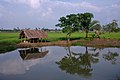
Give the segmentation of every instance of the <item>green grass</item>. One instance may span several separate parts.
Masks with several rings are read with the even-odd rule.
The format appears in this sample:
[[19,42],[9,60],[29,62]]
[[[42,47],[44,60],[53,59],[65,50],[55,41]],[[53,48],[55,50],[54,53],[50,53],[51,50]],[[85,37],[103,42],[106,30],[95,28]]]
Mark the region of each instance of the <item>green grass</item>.
[[[16,44],[20,42],[19,37],[19,32],[10,32],[12,33],[8,32],[0,32],[0,44]],[[58,32],[48,32],[48,36],[47,41],[51,42],[61,40],[66,40],[66,33]],[[101,38],[105,38],[116,39],[120,39],[120,32],[118,33],[105,33],[100,35]],[[84,39],[85,39],[85,33],[81,32],[76,32],[71,35],[71,40]],[[88,39],[93,37],[90,35],[95,33],[89,33],[89,37],[88,35],[89,38]]]
[[[1,47],[0,45],[0,51],[3,51],[1,50],[6,51],[6,48],[8,50],[13,49],[15,49],[13,46],[19,43],[20,41],[19,36],[19,32],[0,32],[0,43]],[[66,40],[66,33],[58,32],[48,32],[48,36],[47,41],[50,42],[61,40]],[[86,39],[85,37],[85,33],[81,32],[76,32],[71,35],[71,40],[83,39],[88,40],[92,40],[92,38],[91,34],[95,34],[93,33],[89,33],[89,37],[88,35],[89,38]],[[104,38],[115,39],[119,39],[120,41],[120,32],[118,33],[105,33],[100,35],[100,38]],[[10,49],[8,49],[7,45],[8,46],[10,46]],[[11,46],[12,45],[12,48]]]
[[19,43],[20,39],[19,41],[19,33],[17,32],[11,32],[13,33],[7,32],[0,32],[0,44],[15,44]]
[[17,48],[16,45],[17,44],[21,41],[17,38],[19,38],[19,33],[17,32],[11,32],[13,33],[9,32],[0,32],[0,53],[2,53],[13,50]]
[[101,38],[105,38],[114,39],[120,39],[120,32],[116,33],[105,33],[100,36]]
[[[47,40],[51,42],[54,41],[62,40],[66,40],[66,34],[68,33],[56,32],[48,32],[48,39]],[[85,34],[80,32],[74,32],[76,33],[72,33],[71,36],[71,40],[74,40],[84,38]]]

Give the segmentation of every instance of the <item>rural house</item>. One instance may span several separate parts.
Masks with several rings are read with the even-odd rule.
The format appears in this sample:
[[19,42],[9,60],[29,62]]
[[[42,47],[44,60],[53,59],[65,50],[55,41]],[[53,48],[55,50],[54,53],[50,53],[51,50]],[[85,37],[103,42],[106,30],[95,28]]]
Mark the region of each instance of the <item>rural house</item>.
[[39,42],[39,39],[42,39],[40,40],[47,38],[48,37],[47,33],[41,30],[22,30],[20,33],[19,39],[20,38],[23,43],[23,41],[26,42],[35,43]]

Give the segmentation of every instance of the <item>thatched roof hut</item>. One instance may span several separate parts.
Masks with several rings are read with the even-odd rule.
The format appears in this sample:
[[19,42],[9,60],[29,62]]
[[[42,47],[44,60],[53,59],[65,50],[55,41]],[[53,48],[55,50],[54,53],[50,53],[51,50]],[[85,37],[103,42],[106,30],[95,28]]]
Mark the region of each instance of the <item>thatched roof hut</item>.
[[47,38],[48,37],[47,33],[41,30],[22,30],[20,33],[20,40],[22,38],[26,38],[26,40],[30,40],[30,42],[33,41],[31,42],[35,42],[39,39]]

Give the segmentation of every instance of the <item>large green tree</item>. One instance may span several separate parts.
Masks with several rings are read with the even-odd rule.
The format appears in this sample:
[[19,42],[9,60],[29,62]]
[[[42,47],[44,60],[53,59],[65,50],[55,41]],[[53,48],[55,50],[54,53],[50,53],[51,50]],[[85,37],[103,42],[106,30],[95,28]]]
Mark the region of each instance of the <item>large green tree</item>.
[[79,28],[78,19],[76,14],[72,14],[68,15],[64,16],[66,17],[62,17],[59,19],[59,23],[55,25],[58,26],[61,28],[62,28],[62,32],[67,33],[66,37],[68,40],[69,42],[71,34],[74,32],[79,30]]
[[88,33],[90,29],[90,24],[92,20],[93,16],[94,17],[92,13],[87,13],[89,12],[85,13],[77,14],[78,15],[78,19],[81,26],[82,28],[83,26],[83,30],[84,28],[86,35],[86,39],[88,37]]

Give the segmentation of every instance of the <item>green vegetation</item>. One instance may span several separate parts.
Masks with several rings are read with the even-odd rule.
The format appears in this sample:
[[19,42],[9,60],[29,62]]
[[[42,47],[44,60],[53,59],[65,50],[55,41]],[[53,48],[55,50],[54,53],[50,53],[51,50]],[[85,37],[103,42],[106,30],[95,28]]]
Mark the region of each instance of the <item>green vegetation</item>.
[[18,35],[19,36],[18,34],[20,33],[16,32],[0,32],[0,53],[2,53],[16,49],[16,44],[19,43]]
[[[19,32],[13,32],[9,33],[5,32],[0,32],[0,44],[4,44],[5,45],[9,44],[13,45],[19,43],[20,41],[19,36]],[[47,41],[51,42],[61,40],[66,40],[66,34],[68,33],[56,32],[48,32],[48,37]],[[102,33],[100,36],[100,38],[117,39],[120,39],[120,32],[116,33],[115,32],[111,33],[109,33],[105,32],[107,33]],[[85,32],[76,32],[71,35],[71,40],[84,39],[85,39],[84,36],[85,36]],[[92,35],[96,33],[93,32],[89,32],[89,36],[87,37],[92,38]]]
[[[0,32],[0,53],[3,52],[4,52],[16,49],[16,46],[14,46],[20,42],[19,36],[19,32],[9,32],[11,33],[5,32]],[[68,33],[56,32],[48,32],[48,37],[47,41],[51,42],[61,40],[68,40],[66,38],[66,34]],[[88,38],[83,37],[85,36],[85,32],[76,32],[71,35],[71,40],[73,40],[84,39],[90,41],[88,40],[92,40],[93,37],[91,36],[96,33],[89,32],[89,34]],[[120,34],[119,36],[120,32],[118,33],[106,33],[108,32],[101,34],[100,37],[101,38],[115,39],[119,39],[120,41]]]
[[80,29],[85,31],[86,35],[86,38],[88,38],[88,34],[91,27],[96,26],[94,25],[98,23],[98,21],[93,21],[94,22],[96,23],[92,23],[92,19],[94,17],[92,13],[90,13],[86,12],[88,13],[84,13],[74,14],[66,15],[65,17],[61,17],[59,20],[59,22],[56,26],[60,27],[61,29],[62,27],[62,32],[65,33],[67,33],[66,37],[69,41],[70,40],[71,34],[75,32],[80,30]]
[[[61,40],[67,40],[66,35],[68,33],[56,32],[48,32],[48,37],[47,41],[51,42]],[[85,34],[86,33],[80,32],[76,32],[72,34],[71,35],[70,41],[71,40],[84,39],[86,38],[84,38]]]
[[18,38],[19,34],[18,32],[0,32],[0,44],[6,44],[4,45],[11,44],[11,45],[19,43],[19,36]]
[[119,39],[120,41],[120,32],[116,33],[115,32],[109,33],[108,32],[101,34],[100,38],[101,36],[101,38],[114,39]]
[[103,26],[103,30],[110,33],[111,32],[119,32],[120,27],[119,29],[118,26],[117,20],[113,20],[111,23],[104,25]]
[[62,17],[59,19],[59,23],[55,26],[60,26],[58,27],[63,28],[62,31],[63,33],[67,33],[66,37],[68,40],[69,41],[72,33],[76,32],[74,31],[79,31],[79,20],[76,14],[69,14],[71,15],[66,15],[66,17]]
[[14,45],[0,45],[0,53],[2,53],[14,50],[16,49],[16,46]]

